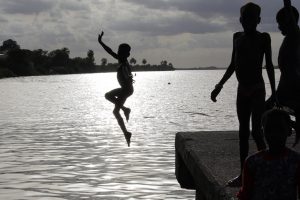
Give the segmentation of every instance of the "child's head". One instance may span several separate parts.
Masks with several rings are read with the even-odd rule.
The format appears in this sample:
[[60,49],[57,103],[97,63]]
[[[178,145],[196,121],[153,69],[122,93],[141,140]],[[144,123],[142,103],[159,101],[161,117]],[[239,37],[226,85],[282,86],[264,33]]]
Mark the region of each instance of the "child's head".
[[282,110],[276,109],[272,109],[265,112],[262,118],[263,132],[264,130],[265,137],[270,149],[271,150],[275,151],[279,151],[285,147],[286,142],[287,138],[291,133],[290,121],[290,117],[288,113]]
[[[276,18],[278,25],[279,30],[281,31],[283,35],[287,35],[293,27],[290,26],[291,22],[291,16],[288,12],[287,8],[283,8],[279,10],[276,16]],[[296,8],[292,6],[292,12],[297,23],[298,23],[299,17],[299,13],[297,9]]]
[[259,24],[261,19],[260,17],[261,7],[256,4],[252,3],[248,3],[240,8],[240,21],[243,27],[245,32],[252,32],[256,31],[256,28],[258,24]]
[[122,59],[126,59],[130,56],[130,52],[131,48],[128,44],[124,43],[123,43],[119,45],[118,54],[119,58]]

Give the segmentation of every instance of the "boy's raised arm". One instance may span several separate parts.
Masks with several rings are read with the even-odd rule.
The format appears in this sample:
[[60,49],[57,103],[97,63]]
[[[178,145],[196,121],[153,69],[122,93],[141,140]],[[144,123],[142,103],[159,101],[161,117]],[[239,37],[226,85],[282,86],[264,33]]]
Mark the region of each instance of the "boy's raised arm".
[[98,35],[98,40],[99,44],[103,47],[105,51],[113,57],[118,60],[118,55],[114,52],[113,52],[111,48],[110,48],[106,45],[103,43],[102,38],[104,34],[103,30],[101,33],[101,34]]

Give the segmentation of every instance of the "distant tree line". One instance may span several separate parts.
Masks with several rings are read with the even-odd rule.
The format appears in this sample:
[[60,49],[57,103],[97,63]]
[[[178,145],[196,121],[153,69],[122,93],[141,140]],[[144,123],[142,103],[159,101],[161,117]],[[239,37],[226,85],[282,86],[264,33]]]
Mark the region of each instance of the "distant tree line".
[[[0,47],[0,78],[6,77],[23,76],[41,75],[64,74],[89,73],[104,72],[109,72],[116,71],[118,64],[116,63],[108,63],[106,58],[101,58],[101,65],[96,65],[93,50],[88,50],[87,55],[85,58],[78,57],[70,58],[70,50],[66,47],[65,47],[51,51],[46,51],[42,49],[33,50],[21,49],[17,42],[11,39],[9,39],[4,41]],[[146,59],[142,59],[142,65],[138,65],[135,58],[130,58],[129,61],[133,68],[133,71],[161,71],[174,70],[172,63],[169,63],[165,60],[161,61],[160,65],[152,65],[148,64]]]

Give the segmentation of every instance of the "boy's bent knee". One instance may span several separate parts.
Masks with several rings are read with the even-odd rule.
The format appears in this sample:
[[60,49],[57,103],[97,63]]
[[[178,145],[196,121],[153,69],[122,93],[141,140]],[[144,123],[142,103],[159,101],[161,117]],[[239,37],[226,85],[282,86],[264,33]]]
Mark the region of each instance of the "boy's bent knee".
[[116,118],[120,118],[121,117],[120,112],[120,108],[116,108],[113,110],[113,114]]
[[113,111],[114,116],[120,115],[119,112],[119,110],[115,109]]
[[105,96],[105,98],[108,100],[112,98],[110,96],[109,93],[106,93]]

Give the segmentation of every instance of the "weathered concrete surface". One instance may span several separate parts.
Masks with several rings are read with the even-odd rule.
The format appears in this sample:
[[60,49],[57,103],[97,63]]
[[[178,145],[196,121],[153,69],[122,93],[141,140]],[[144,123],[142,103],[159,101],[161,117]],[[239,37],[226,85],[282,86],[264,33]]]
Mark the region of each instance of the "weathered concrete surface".
[[[176,154],[176,177],[182,188],[192,189],[196,189],[198,198],[197,199],[213,200],[236,199],[235,196],[239,188],[231,188],[225,186],[228,180],[238,175],[240,171],[238,139],[238,135],[237,131],[211,131],[199,132],[177,133],[175,142]],[[253,140],[250,140],[250,153],[255,153],[256,148]],[[294,139],[294,135],[288,141],[287,146],[291,147]],[[299,144],[296,149],[299,153],[300,151]]]

